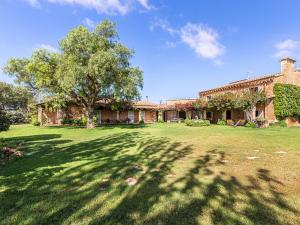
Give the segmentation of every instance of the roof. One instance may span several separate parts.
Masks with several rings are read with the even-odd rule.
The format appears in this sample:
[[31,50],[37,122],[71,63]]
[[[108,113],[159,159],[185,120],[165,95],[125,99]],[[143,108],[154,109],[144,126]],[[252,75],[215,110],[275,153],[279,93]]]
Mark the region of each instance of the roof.
[[251,79],[245,79],[229,83],[229,84],[220,87],[198,92],[201,94],[207,94],[222,91],[229,90],[233,88],[240,88],[245,87],[251,85],[260,85],[266,83],[270,81],[273,81],[274,78],[279,76],[282,74],[277,73],[275,74],[271,74],[255,78]]
[[135,108],[146,109],[152,109],[157,107],[157,104],[154,103],[149,101],[150,100],[143,100],[141,101],[135,101],[137,102],[133,103],[133,107]]

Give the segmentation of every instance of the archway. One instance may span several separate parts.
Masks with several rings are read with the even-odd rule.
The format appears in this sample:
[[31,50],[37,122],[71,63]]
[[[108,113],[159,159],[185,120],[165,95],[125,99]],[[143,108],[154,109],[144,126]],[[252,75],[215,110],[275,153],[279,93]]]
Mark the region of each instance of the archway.
[[184,111],[179,111],[179,118],[184,119],[186,119],[186,112]]

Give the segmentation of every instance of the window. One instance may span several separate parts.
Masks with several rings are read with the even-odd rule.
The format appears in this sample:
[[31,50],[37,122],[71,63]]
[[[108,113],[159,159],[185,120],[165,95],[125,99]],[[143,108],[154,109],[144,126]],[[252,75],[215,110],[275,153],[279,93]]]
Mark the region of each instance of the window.
[[254,93],[259,91],[259,88],[257,87],[252,87],[251,89],[250,87],[250,92]]
[[259,117],[263,115],[261,114],[264,113],[260,110],[256,110],[255,113],[255,117]]

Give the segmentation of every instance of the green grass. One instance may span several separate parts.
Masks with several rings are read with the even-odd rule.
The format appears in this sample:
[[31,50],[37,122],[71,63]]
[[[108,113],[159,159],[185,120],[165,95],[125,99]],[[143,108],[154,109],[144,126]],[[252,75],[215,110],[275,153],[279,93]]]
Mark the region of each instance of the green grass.
[[[188,127],[182,124],[155,124],[142,126],[109,126],[88,130],[81,128],[66,128],[56,127],[40,128],[27,125],[13,126],[10,131],[0,133],[1,142],[12,144],[24,141],[20,149],[26,156],[8,165],[0,167],[0,224],[108,224],[112,225],[121,224],[261,224],[300,224],[300,128],[270,128],[266,129],[236,128],[221,126],[199,127]],[[125,180],[129,177],[135,177],[138,181],[136,185],[128,186]],[[253,160],[246,158],[256,156]],[[285,151],[279,155],[278,151]]]

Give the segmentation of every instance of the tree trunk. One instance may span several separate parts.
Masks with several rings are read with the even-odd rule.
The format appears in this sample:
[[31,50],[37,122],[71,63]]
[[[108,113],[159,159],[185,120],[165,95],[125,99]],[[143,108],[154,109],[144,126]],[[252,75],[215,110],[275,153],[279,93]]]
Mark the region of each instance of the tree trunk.
[[95,125],[93,121],[93,116],[94,108],[90,106],[89,107],[88,106],[86,110],[87,122],[87,128],[95,128]]

